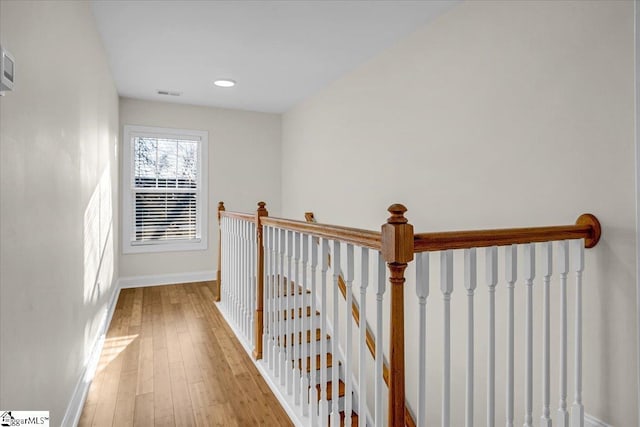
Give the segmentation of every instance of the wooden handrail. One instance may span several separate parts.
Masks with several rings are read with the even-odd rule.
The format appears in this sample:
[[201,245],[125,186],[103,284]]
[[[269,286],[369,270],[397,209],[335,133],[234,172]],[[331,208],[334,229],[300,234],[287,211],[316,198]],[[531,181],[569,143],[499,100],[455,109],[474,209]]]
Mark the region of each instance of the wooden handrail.
[[[366,336],[365,341],[371,355],[375,360],[376,348],[376,341],[365,319],[365,332]],[[359,305],[353,300],[351,309],[353,318],[357,326],[360,327],[360,318]],[[416,427],[416,423],[411,414],[408,405],[405,405],[405,425],[408,427]],[[338,276],[338,287],[344,299],[346,299],[347,287],[341,272]],[[383,359],[383,378],[387,387],[389,384],[389,369],[388,362]],[[305,218],[308,223],[317,223],[313,212],[305,212]]]
[[591,214],[584,214],[579,217],[574,225],[539,227],[502,229],[422,233],[414,234],[414,251],[417,252],[497,246],[575,239],[585,239],[585,248],[593,248],[598,242],[601,235],[601,227],[597,218]]
[[255,214],[244,213],[240,212],[226,211],[221,211],[220,214],[221,217],[235,218],[237,219],[244,220],[250,222],[255,222],[256,220]]
[[381,250],[381,233],[374,231],[340,226],[330,225],[270,217],[265,217],[262,221],[262,225],[272,226],[289,230],[301,232],[316,237],[338,240],[343,242],[365,247],[376,250]]

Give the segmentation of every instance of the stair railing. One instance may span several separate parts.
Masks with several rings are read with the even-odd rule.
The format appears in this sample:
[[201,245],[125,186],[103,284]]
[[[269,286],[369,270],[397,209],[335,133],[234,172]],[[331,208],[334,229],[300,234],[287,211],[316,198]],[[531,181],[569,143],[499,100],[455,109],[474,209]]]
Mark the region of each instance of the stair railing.
[[[361,341],[365,342],[371,356],[375,359],[376,353],[376,340],[366,319],[366,315],[362,317],[363,326],[360,325],[361,321],[360,312],[361,308],[354,300],[351,311],[353,319],[357,326],[365,337],[360,337]],[[405,425],[408,427],[416,427],[416,422],[408,405],[409,404],[405,404]],[[348,299],[347,294],[347,287],[344,280],[344,276],[340,273],[338,277],[338,287],[344,300]],[[386,385],[389,386],[389,366],[387,361],[383,356],[382,365],[382,376]],[[312,223],[317,223],[313,212],[305,212],[305,221]],[[366,393],[359,394],[359,407],[366,407]],[[361,289],[360,294],[360,302],[366,307],[366,292]],[[365,365],[365,355],[361,354],[359,366]],[[361,377],[360,384],[367,380]],[[329,266],[331,263],[330,253],[328,258]],[[366,309],[362,311],[366,313]]]
[[[230,317],[241,340],[245,345],[252,349],[254,357],[259,360],[262,355],[263,306],[264,274],[264,250],[261,218],[266,217],[268,213],[265,202],[259,202],[255,214],[227,211],[223,202],[219,202],[217,212],[219,227],[219,233],[218,262],[216,288],[216,301],[221,302],[225,314]],[[227,286],[221,286],[223,282]]]
[[[250,337],[254,358],[261,358],[288,395],[292,395],[305,416],[310,416],[311,425],[340,425],[342,412],[345,425],[357,417],[359,427],[368,425],[364,407],[358,418],[352,410],[351,396],[355,391],[351,376],[353,360],[350,345],[346,345],[344,357],[338,353],[339,334],[346,333],[348,344],[353,339],[351,321],[340,328],[338,292],[340,282],[344,283],[347,303],[343,318],[350,319],[353,311],[353,288],[356,257],[353,252],[358,249],[359,273],[357,277],[361,292],[359,317],[360,357],[359,393],[366,401],[367,379],[363,359],[363,349],[373,347],[367,338],[366,295],[372,269],[376,304],[375,336],[383,337],[382,304],[388,277],[390,310],[389,329],[388,411],[385,423],[382,407],[384,360],[382,345],[375,346],[374,404],[375,414],[370,421],[377,425],[404,426],[410,418],[405,403],[405,321],[404,292],[406,267],[416,257],[416,292],[419,312],[418,343],[418,382],[417,425],[424,426],[434,418],[427,418],[426,393],[428,382],[426,361],[427,347],[426,312],[431,270],[439,270],[443,304],[442,381],[440,418],[442,427],[451,426],[451,348],[450,303],[454,287],[454,249],[463,251],[464,286],[467,292],[467,330],[465,426],[472,427],[474,416],[474,297],[477,286],[477,248],[485,248],[486,282],[489,294],[488,364],[487,369],[487,425],[495,425],[495,337],[498,246],[504,246],[504,268],[508,302],[507,311],[506,426],[514,423],[514,292],[517,279],[517,256],[519,247],[524,255],[523,272],[526,295],[525,320],[525,426],[533,426],[533,286],[536,267],[536,246],[542,254],[543,288],[543,403],[541,425],[551,426],[549,394],[550,382],[550,285],[554,262],[553,247],[557,247],[557,266],[560,284],[560,398],[557,426],[583,426],[584,412],[582,401],[582,276],[584,268],[584,248],[594,247],[600,236],[600,225],[594,215],[582,214],[575,225],[529,228],[416,234],[404,215],[407,209],[400,204],[389,207],[391,215],[380,232],[268,217],[263,202],[255,215],[227,212],[221,202],[217,213],[220,221],[219,288],[221,306],[245,337]],[[567,279],[570,268],[576,274],[575,310],[574,401],[570,418],[567,405]],[[333,290],[333,326],[329,328],[326,312],[317,325],[316,309],[329,309],[326,292]],[[344,366],[332,370],[331,389],[327,385],[328,349]],[[333,288],[327,285],[329,266],[329,245],[333,250]],[[439,268],[430,269],[431,252],[439,255]],[[373,262],[369,262],[369,251],[374,251]],[[318,378],[314,374],[318,362],[320,370]],[[319,346],[313,345],[314,336],[318,336]],[[337,396],[347,396],[339,405]],[[344,276],[339,268],[346,264]],[[307,347],[303,332],[307,330]],[[322,281],[318,289],[316,277]]]

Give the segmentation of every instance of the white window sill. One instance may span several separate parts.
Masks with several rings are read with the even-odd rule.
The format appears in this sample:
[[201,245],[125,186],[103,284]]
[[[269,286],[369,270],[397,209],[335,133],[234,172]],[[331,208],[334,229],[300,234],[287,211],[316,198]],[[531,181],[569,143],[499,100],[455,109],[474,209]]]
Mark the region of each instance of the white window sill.
[[142,244],[138,244],[134,245],[128,244],[123,245],[123,254],[155,253],[162,252],[177,252],[188,251],[207,250],[207,241],[201,241],[199,242],[172,242],[164,243]]

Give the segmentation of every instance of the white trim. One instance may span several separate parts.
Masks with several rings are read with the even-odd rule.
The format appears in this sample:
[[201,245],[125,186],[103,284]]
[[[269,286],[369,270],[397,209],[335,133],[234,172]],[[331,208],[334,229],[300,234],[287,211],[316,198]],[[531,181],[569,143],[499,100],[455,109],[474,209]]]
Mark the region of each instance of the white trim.
[[310,423],[309,417],[305,417],[298,411],[295,410],[295,404],[293,395],[288,397],[286,393],[282,393],[280,386],[274,383],[269,373],[268,366],[265,366],[263,360],[253,361],[255,365],[263,378],[293,423],[297,427],[307,427]]
[[[123,142],[121,172],[122,177],[121,182],[122,217],[121,232],[123,254],[168,252],[177,251],[206,250],[208,246],[208,167],[209,162],[208,151],[208,131],[204,131],[144,126],[132,125],[123,125]],[[133,148],[131,142],[132,136],[141,134],[162,137],[171,137],[199,141],[198,169],[197,208],[197,240],[185,242],[175,241],[164,241],[156,243],[131,244],[132,214],[131,178],[132,170],[132,158]]]
[[62,427],[73,427],[78,425],[91,383],[94,377],[103,347],[107,330],[110,324],[116,305],[119,296],[120,288],[117,280],[114,279],[112,283],[113,293],[99,327],[98,336],[93,346],[92,352],[86,362],[82,373],[75,387],[61,423]]
[[227,314],[220,302],[216,302],[215,305],[227,324],[234,334],[236,339],[239,341],[253,363],[257,368],[265,381],[289,417],[296,427],[305,427],[309,425],[309,418],[302,415],[301,411],[296,410],[296,406],[292,396],[288,396],[282,392],[280,388],[272,379],[269,374],[268,367],[264,367],[263,360],[255,360],[253,357],[253,350],[245,339],[243,339],[243,334],[232,319]]
[[585,414],[584,419],[584,426],[587,427],[612,427],[611,425],[607,424],[600,420],[588,414]]
[[236,339],[240,342],[242,346],[251,359],[253,360],[253,350],[250,345],[250,344],[244,337],[244,335],[233,320],[227,314],[220,302],[214,302],[219,311],[226,322],[234,334]]
[[121,277],[119,280],[119,289],[142,287],[165,285],[200,282],[215,280],[217,271],[211,270],[209,271],[190,272],[158,275],[135,276],[125,277]]

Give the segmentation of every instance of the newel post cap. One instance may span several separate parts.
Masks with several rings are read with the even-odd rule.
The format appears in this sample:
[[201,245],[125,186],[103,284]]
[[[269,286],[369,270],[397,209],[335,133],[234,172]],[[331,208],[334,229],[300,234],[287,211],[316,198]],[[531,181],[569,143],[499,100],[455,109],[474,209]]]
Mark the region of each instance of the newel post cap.
[[390,216],[387,220],[386,224],[382,225],[381,235],[382,247],[382,253],[386,262],[391,263],[407,263],[413,260],[414,256],[414,232],[413,227],[408,221],[404,214],[408,210],[403,204],[393,204],[388,209]]

